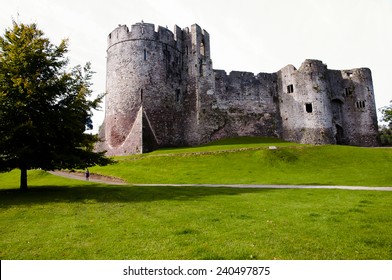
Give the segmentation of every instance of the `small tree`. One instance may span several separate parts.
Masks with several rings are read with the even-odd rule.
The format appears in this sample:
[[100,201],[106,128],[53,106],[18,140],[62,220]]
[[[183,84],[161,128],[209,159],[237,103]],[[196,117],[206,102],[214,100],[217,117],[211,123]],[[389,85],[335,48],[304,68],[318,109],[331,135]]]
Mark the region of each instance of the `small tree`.
[[382,125],[379,130],[379,135],[381,144],[389,146],[392,145],[392,102],[391,100],[391,104],[380,109],[382,116],[381,121],[389,123],[387,124],[389,125]]
[[391,102],[390,100],[391,104],[388,106],[384,106],[386,107],[381,108],[382,118],[381,120],[387,122],[388,122],[389,126],[392,126],[392,100]]
[[17,168],[21,170],[20,190],[27,190],[27,170],[38,168],[45,170],[80,168],[84,168],[94,165],[105,165],[111,163],[110,159],[106,158],[103,153],[94,153],[93,148],[98,136],[85,134],[86,127],[91,128],[92,109],[98,109],[102,96],[91,101],[87,99],[91,96],[90,81],[93,73],[88,62],[84,68],[79,66],[67,71],[68,59],[64,56],[68,51],[68,41],[64,40],[57,46],[50,43],[49,39],[44,37],[44,33],[34,24],[26,25],[13,22],[13,28],[6,30],[4,36],[0,38],[0,171],[5,172]]

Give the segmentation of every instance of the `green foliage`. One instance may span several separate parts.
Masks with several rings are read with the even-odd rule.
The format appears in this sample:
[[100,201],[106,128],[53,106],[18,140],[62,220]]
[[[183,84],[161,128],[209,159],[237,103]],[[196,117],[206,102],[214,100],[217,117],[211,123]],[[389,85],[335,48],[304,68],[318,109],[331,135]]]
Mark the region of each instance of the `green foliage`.
[[[381,109],[382,117],[382,121],[388,122],[391,126],[392,124],[392,104],[389,105],[390,106],[386,106],[382,108]],[[392,101],[390,102],[392,103]]]
[[[26,25],[13,22],[13,27],[6,30],[4,36],[0,38],[0,171],[9,171],[15,168],[22,169],[22,178],[25,170],[39,168],[47,170],[65,168],[82,168],[98,164],[106,164],[110,162],[102,153],[93,153],[93,145],[97,140],[97,136],[89,135],[84,133],[86,127],[91,128],[92,109],[98,109],[102,96],[94,100],[88,100],[92,93],[90,89],[92,72],[89,62],[83,67],[77,66],[67,71],[68,60],[65,56],[68,50],[68,43],[65,39],[57,46],[50,43],[49,39],[44,37],[44,33],[34,24]],[[21,187],[26,188],[28,184],[21,179]]]
[[29,194],[16,191],[18,178],[14,171],[7,174],[0,174],[0,259],[212,259],[331,259],[342,260],[377,259],[390,260],[392,256],[392,215],[390,209],[392,198],[392,192],[331,190],[278,190],[189,187],[140,187],[104,185],[60,178],[41,171],[29,171],[31,186]]
[[379,136],[381,144],[381,145],[386,146],[392,146],[392,131],[391,127],[383,126],[379,129]]

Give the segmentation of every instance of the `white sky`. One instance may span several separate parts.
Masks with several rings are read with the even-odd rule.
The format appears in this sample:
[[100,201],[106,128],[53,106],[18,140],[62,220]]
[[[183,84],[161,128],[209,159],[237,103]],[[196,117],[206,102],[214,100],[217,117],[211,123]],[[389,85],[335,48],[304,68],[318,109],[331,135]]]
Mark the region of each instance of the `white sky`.
[[[392,97],[392,0],[228,0],[112,0],[108,1],[86,0],[0,0],[0,34],[3,35],[5,29],[11,26],[13,17],[23,23],[37,23],[39,28],[57,45],[62,38],[69,38],[71,66],[83,65],[89,60],[95,72],[93,88],[96,94],[105,92],[106,36],[120,24],[130,25],[142,21],[166,27],[173,31],[174,24],[184,28],[196,23],[209,32],[211,45],[211,55],[214,69],[246,71],[257,73],[262,72],[275,72],[292,63],[297,69],[306,58],[322,60],[331,69],[347,69],[365,67],[372,69],[377,108],[388,105]],[[95,132],[103,120],[103,112],[99,112],[94,115]]]

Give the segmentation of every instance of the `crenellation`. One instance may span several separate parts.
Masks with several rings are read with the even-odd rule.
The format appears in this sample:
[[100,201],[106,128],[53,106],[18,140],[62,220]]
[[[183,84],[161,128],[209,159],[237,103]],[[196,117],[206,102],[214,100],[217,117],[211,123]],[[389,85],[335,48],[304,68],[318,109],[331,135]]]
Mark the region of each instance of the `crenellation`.
[[154,24],[141,22],[132,25],[130,31],[126,25],[120,25],[109,34],[107,54],[107,93],[105,101],[105,120],[99,135],[103,140],[96,149],[106,150],[109,155],[120,155],[147,152],[159,147],[196,145],[227,137],[242,136],[263,136],[276,137],[295,142],[317,144],[343,144],[365,146],[377,146],[377,120],[371,72],[367,67],[347,70],[329,70],[321,60],[306,59],[297,70],[293,65],[288,65],[274,73],[255,73],[243,71],[232,71],[228,74],[223,70],[214,70],[210,50],[210,34],[197,24],[182,29],[176,25],[173,32],[158,25],[156,32]]
[[156,40],[157,38],[155,30],[155,26],[154,24],[146,23],[142,22],[142,23],[133,24],[131,27],[130,35],[130,39],[139,39],[137,40],[143,39]]
[[167,29],[168,28],[164,28],[160,26],[158,28],[158,36],[157,40],[168,45],[170,45],[174,47],[176,47],[176,43],[174,33]]

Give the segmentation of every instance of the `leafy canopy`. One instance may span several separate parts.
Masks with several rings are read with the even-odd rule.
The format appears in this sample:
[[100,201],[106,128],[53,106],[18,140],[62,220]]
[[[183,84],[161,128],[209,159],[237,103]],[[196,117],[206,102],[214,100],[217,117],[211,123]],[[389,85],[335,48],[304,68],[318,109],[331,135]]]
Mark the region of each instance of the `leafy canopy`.
[[38,168],[49,170],[65,168],[83,168],[97,164],[104,165],[112,162],[101,153],[95,153],[92,148],[97,140],[97,136],[84,133],[87,128],[92,128],[92,109],[98,109],[103,96],[89,101],[92,92],[90,88],[92,73],[91,66],[89,62],[83,67],[77,66],[69,70],[67,67],[69,62],[65,55],[68,51],[68,41],[64,40],[57,46],[52,44],[42,31],[38,29],[36,24],[21,24],[14,22],[12,28],[6,30],[4,36],[0,37],[0,171],[9,171],[15,168],[23,170]]
[[382,117],[382,121],[388,122],[391,127],[392,123],[392,100],[391,103],[389,106],[384,107],[381,109]]
[[381,144],[391,146],[392,144],[392,102],[391,100],[391,104],[380,109],[382,116],[381,121],[389,123],[387,124],[389,125],[382,125],[380,128],[379,133]]

